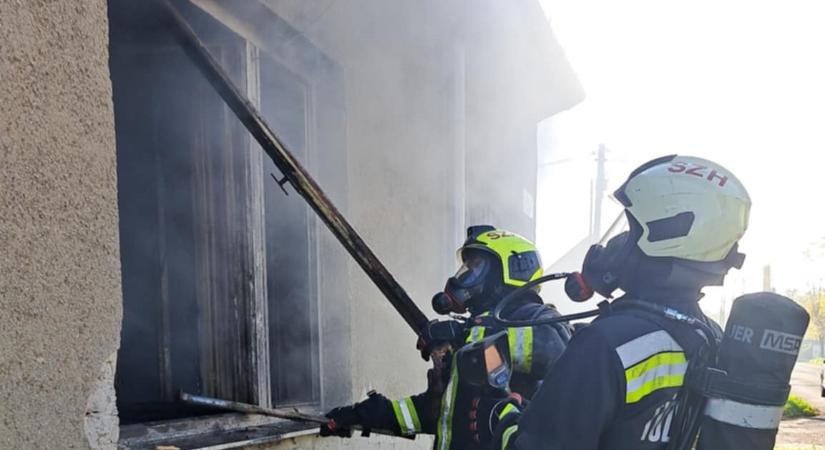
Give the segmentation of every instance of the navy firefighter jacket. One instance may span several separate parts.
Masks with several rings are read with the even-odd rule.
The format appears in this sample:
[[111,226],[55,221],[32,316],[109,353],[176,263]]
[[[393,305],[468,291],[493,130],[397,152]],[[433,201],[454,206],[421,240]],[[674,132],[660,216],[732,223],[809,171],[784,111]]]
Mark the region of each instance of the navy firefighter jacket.
[[[670,333],[644,314],[634,313],[631,308],[622,308],[600,317],[574,335],[566,351],[547,375],[540,389],[515,425],[508,428],[502,436],[501,448],[527,450],[664,450],[670,439],[670,429],[674,414],[674,398],[683,383],[688,362],[704,342],[704,336],[687,326],[670,327]],[[703,317],[696,300],[667,304],[682,312],[697,317]]]
[[[430,391],[424,393],[392,401],[392,411],[386,415],[386,428],[398,430],[401,434],[408,435],[420,433],[436,435],[434,448],[440,450],[462,450],[479,449],[479,444],[472,439],[468,416],[473,398],[483,394],[478,389],[463,382],[459,377],[453,353],[449,377],[444,391],[435,399]],[[456,349],[501,331],[507,331],[513,370],[510,387],[528,398],[535,392],[544,376],[563,352],[569,337],[566,325],[541,325],[533,327],[506,328],[489,324],[470,327],[452,346]],[[515,299],[511,307],[502,311],[502,317],[513,320],[519,320],[560,316],[554,307],[543,304],[540,297],[531,291]],[[487,316],[489,312],[479,315]]]

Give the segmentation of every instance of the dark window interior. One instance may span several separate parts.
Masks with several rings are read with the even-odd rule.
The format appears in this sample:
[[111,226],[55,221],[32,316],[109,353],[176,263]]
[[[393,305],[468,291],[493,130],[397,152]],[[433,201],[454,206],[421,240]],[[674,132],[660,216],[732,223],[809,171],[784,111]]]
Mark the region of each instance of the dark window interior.
[[[316,276],[314,265],[314,218],[301,198],[293,192],[286,196],[269,175],[281,176],[266,156],[262,167],[253,165],[249,134],[154,18],[153,2],[110,0],[110,63],[115,111],[124,315],[116,379],[117,403],[122,424],[188,417],[214,412],[186,406],[176,401],[179,390],[249,403],[269,394],[274,404],[315,404],[319,398]],[[197,33],[242,90],[247,88],[247,70],[260,70],[261,109],[268,121],[300,159],[306,160],[310,116],[307,87],[301,78],[262,53],[257,67],[247,67],[247,42],[202,11],[189,5],[183,11]],[[258,331],[253,293],[254,252],[265,252],[266,286],[268,328]],[[264,248],[254,248],[249,200],[257,192],[264,195]],[[268,366],[257,365],[256,333],[264,333],[269,344]],[[254,392],[260,370],[268,371],[272,392]],[[251,170],[263,170],[263,177],[254,177]],[[263,185],[255,185],[254,179],[263,179]]]
[[[313,223],[303,202],[296,201],[298,196],[293,191],[288,198],[275,182],[265,183],[265,206],[267,285],[270,331],[269,337],[272,402],[279,405],[315,402],[319,399],[317,353],[313,351],[317,346],[317,306],[314,300],[314,268],[311,264],[310,229]],[[307,90],[302,80],[281,66],[271,58],[262,55],[260,62],[261,77],[260,90],[262,113],[271,124],[278,124],[283,131],[279,136],[299,159],[306,161],[307,137]],[[270,174],[279,174],[273,162],[268,158],[264,158],[264,170]],[[293,326],[295,322],[310,324],[314,326]]]

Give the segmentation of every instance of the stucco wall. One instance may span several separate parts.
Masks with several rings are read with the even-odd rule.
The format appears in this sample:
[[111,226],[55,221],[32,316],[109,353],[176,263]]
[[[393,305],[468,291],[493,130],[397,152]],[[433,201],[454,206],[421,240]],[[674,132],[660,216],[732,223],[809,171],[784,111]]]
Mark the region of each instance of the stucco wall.
[[113,355],[117,348],[121,310],[115,166],[115,143],[108,64],[105,0],[48,1],[38,0],[20,1],[0,0],[0,225],[0,429],[0,449],[65,449],[90,448],[86,427],[98,448],[111,448],[117,432],[112,407]]

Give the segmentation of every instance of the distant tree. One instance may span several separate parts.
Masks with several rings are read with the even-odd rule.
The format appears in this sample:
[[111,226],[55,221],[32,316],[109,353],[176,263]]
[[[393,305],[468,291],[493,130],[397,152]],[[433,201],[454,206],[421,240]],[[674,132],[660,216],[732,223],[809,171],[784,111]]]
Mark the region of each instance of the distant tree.
[[[823,289],[822,284],[825,279],[825,273],[821,273],[819,279],[811,282],[815,285],[803,294],[794,289],[788,292],[788,297],[792,298],[802,305],[806,309],[810,315],[810,324],[805,337],[816,340],[819,343],[820,355],[825,356],[825,289]],[[825,258],[825,237],[821,237],[809,245],[803,253],[806,258],[813,264],[819,265]]]
[[807,310],[810,315],[810,324],[806,336],[817,341],[819,345],[820,355],[825,355],[825,291],[821,288],[813,288],[799,298],[797,296],[797,301]]

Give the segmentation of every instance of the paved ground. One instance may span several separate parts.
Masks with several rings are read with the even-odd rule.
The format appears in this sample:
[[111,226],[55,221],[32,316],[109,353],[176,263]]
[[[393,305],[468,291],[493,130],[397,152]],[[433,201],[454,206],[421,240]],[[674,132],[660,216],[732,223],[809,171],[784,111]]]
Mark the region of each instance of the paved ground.
[[820,367],[806,363],[796,364],[791,381],[792,393],[804,399],[821,412],[819,417],[784,420],[781,425],[777,440],[776,449],[825,450],[825,410],[825,398],[820,397]]
[[820,366],[804,363],[800,363],[795,366],[791,381],[792,389],[792,393],[806,400],[823,414],[825,414],[825,398],[821,397],[820,382]]

